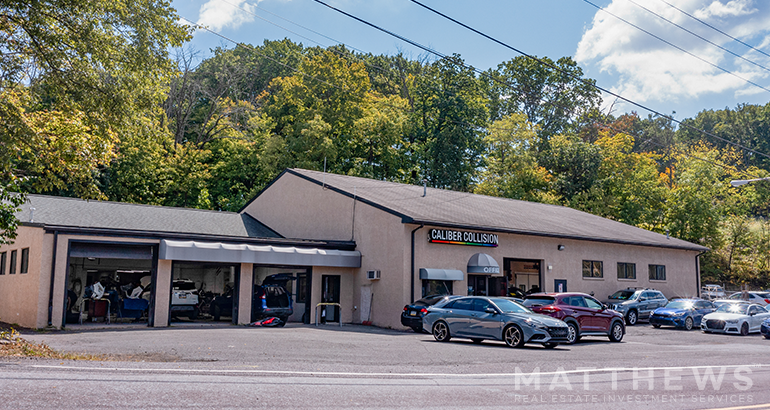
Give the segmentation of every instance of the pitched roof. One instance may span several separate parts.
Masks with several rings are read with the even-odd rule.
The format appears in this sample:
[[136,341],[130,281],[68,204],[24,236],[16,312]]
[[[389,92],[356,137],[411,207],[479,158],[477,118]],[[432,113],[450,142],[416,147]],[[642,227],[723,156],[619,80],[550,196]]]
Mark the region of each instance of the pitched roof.
[[[29,223],[32,214],[32,223],[52,226],[144,232],[241,237],[246,238],[281,238],[281,236],[249,215],[236,213],[195,209],[132,204],[30,194],[27,201],[16,215],[22,223]],[[31,207],[35,210],[30,214]]]
[[439,189],[427,188],[427,194],[423,197],[423,187],[350,176],[339,175],[300,169],[288,169],[287,172],[317,184],[321,184],[342,194],[352,197],[400,217],[406,223],[412,223],[533,235],[680,249],[707,251],[706,247],[566,207]]

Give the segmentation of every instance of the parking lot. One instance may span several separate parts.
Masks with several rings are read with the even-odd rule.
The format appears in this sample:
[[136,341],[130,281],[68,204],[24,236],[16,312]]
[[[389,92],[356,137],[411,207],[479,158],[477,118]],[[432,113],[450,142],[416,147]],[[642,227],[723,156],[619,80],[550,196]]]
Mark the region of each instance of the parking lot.
[[[571,408],[617,408],[619,400],[631,402],[623,407],[686,408],[724,408],[770,402],[766,387],[770,382],[770,360],[766,359],[770,341],[756,334],[746,337],[707,334],[670,329],[654,329],[645,323],[630,328],[622,343],[609,343],[606,338],[588,337],[579,344],[548,350],[537,344],[514,350],[497,341],[478,345],[460,339],[438,344],[431,335],[354,325],[320,327],[290,324],[284,328],[260,328],[180,324],[167,329],[132,327],[46,333],[26,333],[24,337],[64,351],[109,355],[113,360],[105,362],[29,360],[2,360],[0,377],[8,388],[0,392],[0,403],[14,403],[26,407],[17,399],[46,388],[74,404],[81,403],[78,395],[95,388],[124,397],[139,408],[147,407],[153,397],[162,400],[176,397],[181,402],[205,405],[227,393],[227,408],[254,408],[254,396],[266,407],[356,407],[441,408],[508,407],[514,403],[533,408],[552,408],[554,404]],[[142,395],[125,395],[126,386],[135,389],[141,386]],[[30,402],[28,408],[47,407],[45,402]]]

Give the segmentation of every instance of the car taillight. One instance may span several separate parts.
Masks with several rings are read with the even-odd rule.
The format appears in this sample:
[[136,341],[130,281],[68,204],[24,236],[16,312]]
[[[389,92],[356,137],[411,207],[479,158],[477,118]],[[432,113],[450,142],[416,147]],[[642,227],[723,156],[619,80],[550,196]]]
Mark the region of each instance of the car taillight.
[[403,310],[406,312],[408,309],[408,307],[406,306],[404,306]]
[[420,313],[425,314],[429,311],[425,308],[422,308],[420,311]]
[[559,307],[552,305],[549,306],[545,306],[540,308],[541,311],[549,313],[552,313],[557,312],[562,310]]
[[765,302],[769,304],[770,304],[770,299],[764,299]]

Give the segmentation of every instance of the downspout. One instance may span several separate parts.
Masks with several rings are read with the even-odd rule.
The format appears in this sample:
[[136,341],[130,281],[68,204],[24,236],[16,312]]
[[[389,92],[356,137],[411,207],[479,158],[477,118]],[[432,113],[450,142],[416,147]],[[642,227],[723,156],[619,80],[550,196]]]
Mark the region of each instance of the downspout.
[[53,294],[54,290],[55,272],[57,255],[58,239],[58,231],[54,231],[53,249],[52,256],[52,263],[50,279],[49,296],[48,321],[48,325],[51,326],[52,324]]
[[414,303],[415,281],[415,232],[423,228],[424,224],[422,222],[419,226],[411,231],[411,284],[410,303]]
[[705,251],[698,253],[695,257],[696,275],[697,297],[701,297],[701,282],[700,267],[699,260],[700,256],[704,254],[709,251]]

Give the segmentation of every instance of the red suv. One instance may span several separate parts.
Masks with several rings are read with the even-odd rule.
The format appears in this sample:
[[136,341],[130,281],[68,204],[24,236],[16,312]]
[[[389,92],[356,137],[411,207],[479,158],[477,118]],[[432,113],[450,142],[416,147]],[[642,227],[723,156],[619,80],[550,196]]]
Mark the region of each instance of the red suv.
[[566,322],[569,327],[568,338],[568,344],[576,343],[583,336],[607,336],[611,342],[620,342],[625,334],[624,319],[622,314],[612,310],[591,296],[583,293],[541,293],[530,295],[525,297],[523,304],[537,313],[548,315]]

